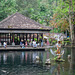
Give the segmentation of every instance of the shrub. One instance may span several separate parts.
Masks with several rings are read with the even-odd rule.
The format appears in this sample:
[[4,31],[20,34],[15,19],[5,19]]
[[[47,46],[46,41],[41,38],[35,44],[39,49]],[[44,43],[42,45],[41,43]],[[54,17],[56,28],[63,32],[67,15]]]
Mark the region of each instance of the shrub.
[[51,39],[49,37],[49,43],[51,43]]
[[54,44],[58,41],[54,40],[53,39],[52,44]]
[[72,43],[69,41],[64,41],[65,46],[66,45],[70,45]]

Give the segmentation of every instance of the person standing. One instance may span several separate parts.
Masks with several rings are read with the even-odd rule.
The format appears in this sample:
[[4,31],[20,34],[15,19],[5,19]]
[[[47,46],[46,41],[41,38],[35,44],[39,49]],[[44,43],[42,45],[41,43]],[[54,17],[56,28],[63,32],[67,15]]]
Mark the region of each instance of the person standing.
[[34,39],[33,43],[33,47],[37,47],[36,41]]
[[56,54],[60,54],[61,44],[59,40],[56,45],[57,49],[57,50]]
[[58,38],[56,46],[57,48],[56,54],[58,55],[57,58],[58,59],[62,58],[61,57],[61,42],[59,38]]

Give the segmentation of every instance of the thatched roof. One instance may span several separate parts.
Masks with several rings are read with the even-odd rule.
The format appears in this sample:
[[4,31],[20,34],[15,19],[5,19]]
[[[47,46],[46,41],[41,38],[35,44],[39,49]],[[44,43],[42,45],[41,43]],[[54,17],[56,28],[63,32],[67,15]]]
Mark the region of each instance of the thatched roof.
[[18,13],[16,13],[12,15],[7,17],[7,18],[0,22],[0,28],[4,29],[8,28],[6,29],[40,29],[51,30],[49,27],[42,25],[27,17],[26,17],[23,15],[17,12]]

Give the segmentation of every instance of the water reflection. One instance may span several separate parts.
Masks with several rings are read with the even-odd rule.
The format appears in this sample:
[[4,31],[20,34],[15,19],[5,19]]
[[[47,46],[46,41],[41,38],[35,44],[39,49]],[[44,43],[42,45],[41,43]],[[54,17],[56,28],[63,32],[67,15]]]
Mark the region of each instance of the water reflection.
[[5,52],[3,55],[3,59],[4,65],[6,63],[7,59],[7,54]]
[[[55,57],[48,51],[43,52],[39,51],[33,51],[29,52],[25,51],[21,52],[15,52],[17,51],[13,52],[0,52],[0,75],[36,75],[34,74],[39,75],[74,75],[75,73],[75,56],[74,58],[75,54],[75,50],[73,49],[71,50],[66,48],[65,51],[65,53],[63,57],[65,61],[66,62],[60,62],[56,63],[55,61],[51,61],[51,65],[45,65],[45,63],[46,59],[53,58]],[[71,54],[71,58],[69,61],[67,57],[69,55],[67,54]]]
[[[18,62],[19,60],[19,64],[22,63],[35,63],[36,58],[38,57],[42,63],[43,59],[43,52],[3,52],[5,53],[0,53],[0,63],[5,64],[5,63],[9,63],[9,61],[12,61],[13,64],[17,62],[16,61]],[[11,64],[11,63],[10,62],[10,64]]]
[[24,59],[24,57],[25,53],[23,52],[22,51],[21,59],[21,63],[23,63]]

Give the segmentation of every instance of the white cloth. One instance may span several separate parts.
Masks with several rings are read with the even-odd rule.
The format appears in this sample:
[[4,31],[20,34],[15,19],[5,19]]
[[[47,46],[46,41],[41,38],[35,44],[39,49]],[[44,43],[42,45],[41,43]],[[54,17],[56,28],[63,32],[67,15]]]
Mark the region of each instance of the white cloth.
[[37,44],[36,43],[36,41],[33,41],[33,45]]
[[6,42],[4,42],[4,46],[6,46]]

